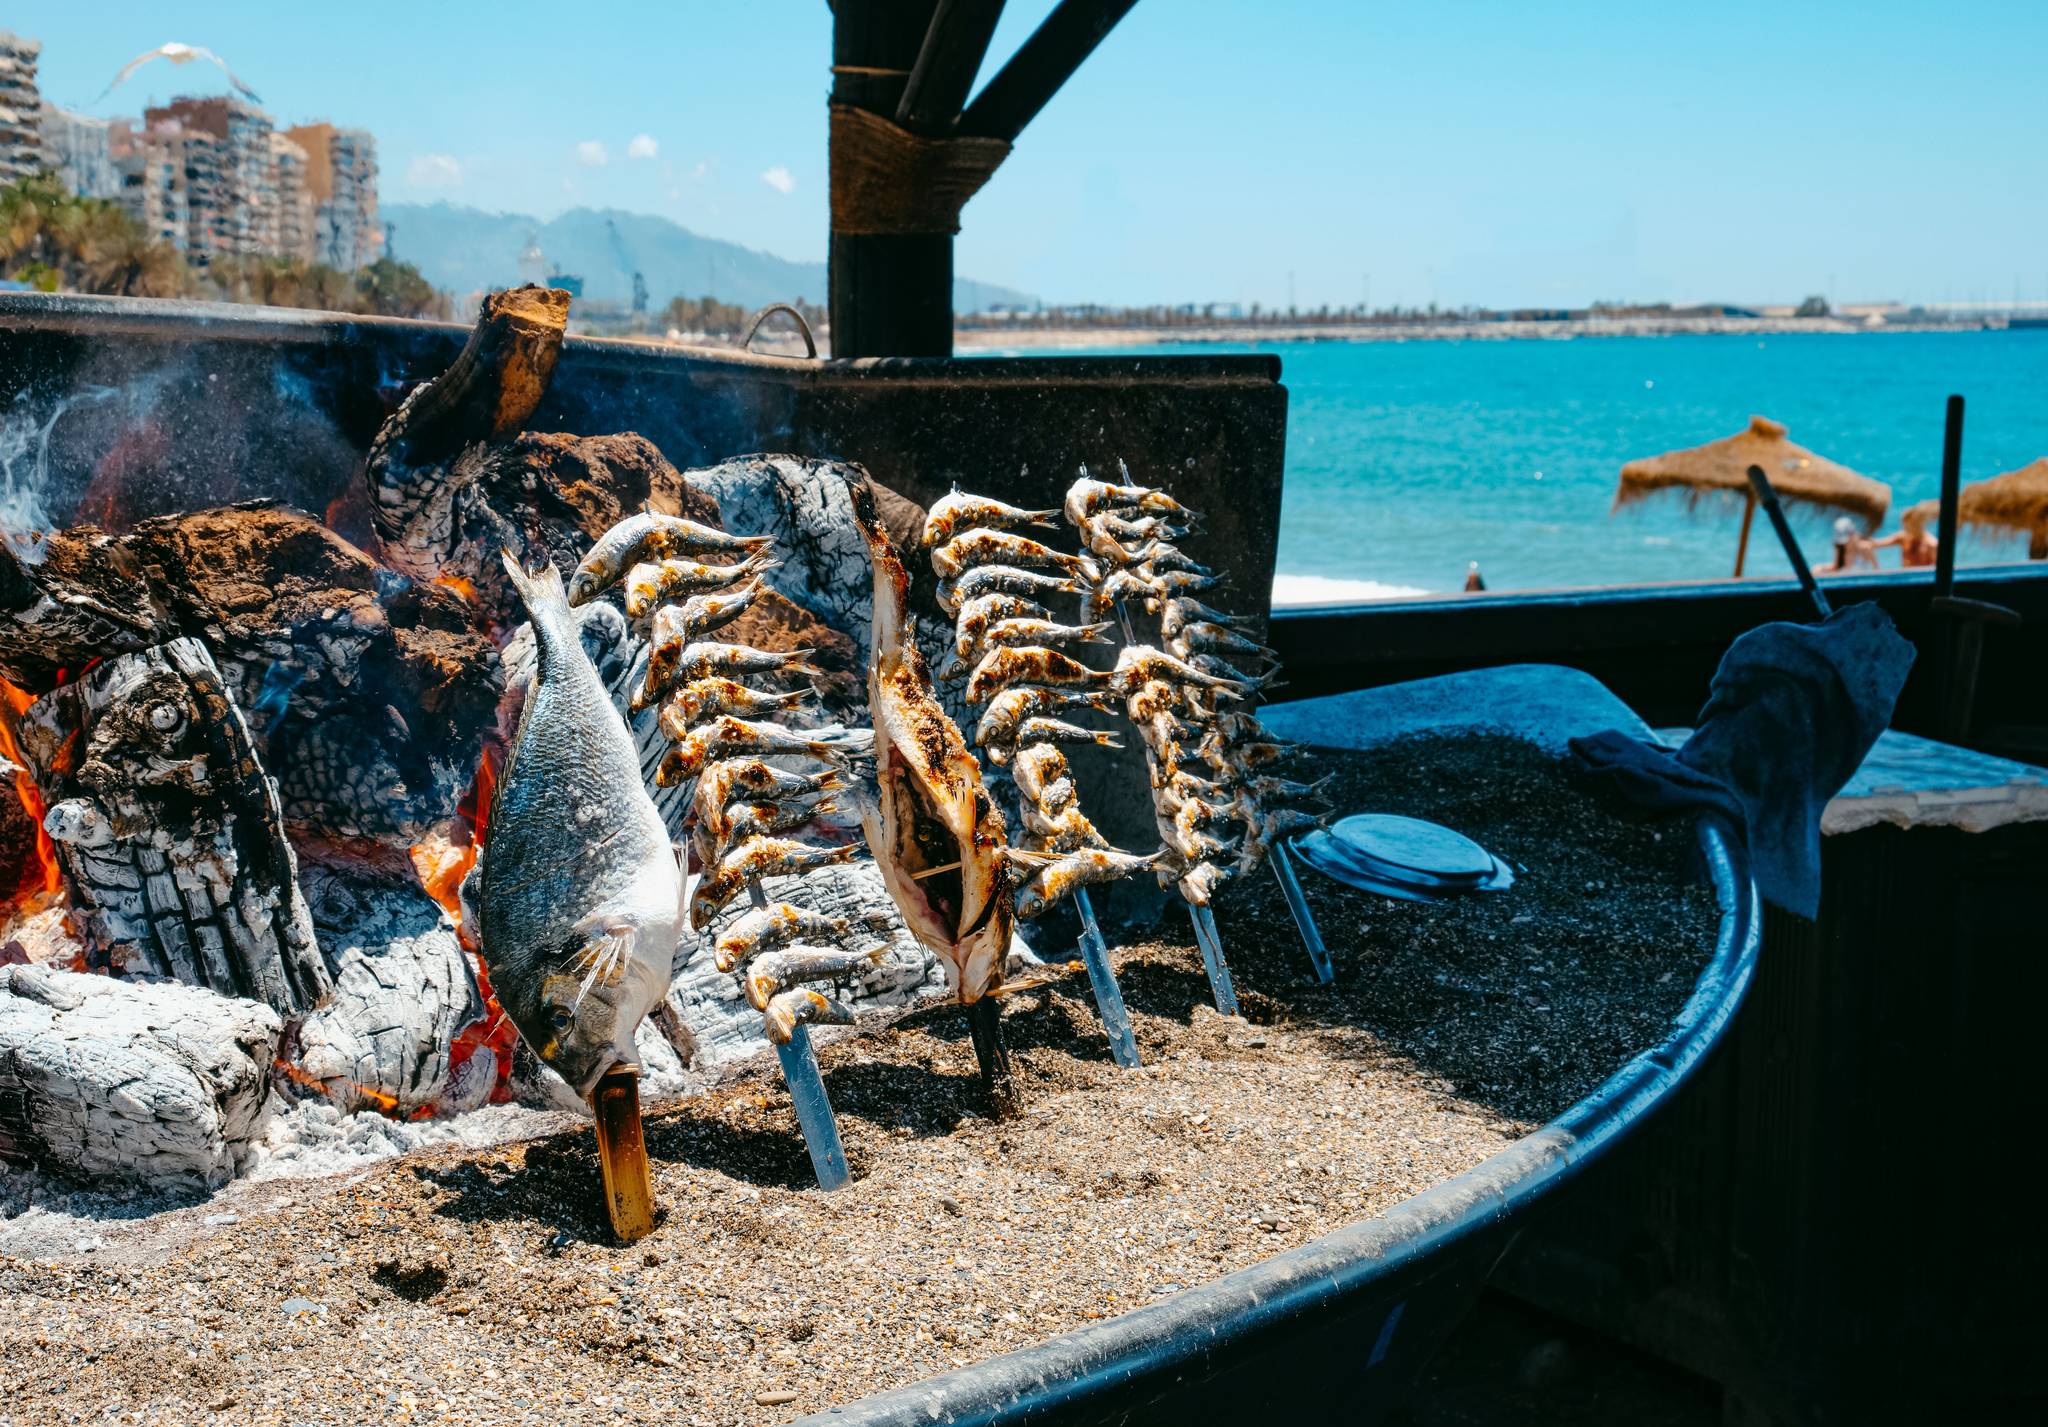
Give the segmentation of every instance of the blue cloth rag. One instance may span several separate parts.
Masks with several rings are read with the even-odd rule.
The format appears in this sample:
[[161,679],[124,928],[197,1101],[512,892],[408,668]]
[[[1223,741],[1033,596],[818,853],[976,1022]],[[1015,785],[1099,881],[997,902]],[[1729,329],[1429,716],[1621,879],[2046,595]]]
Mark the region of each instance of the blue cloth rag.
[[1724,655],[1692,737],[1674,753],[1612,729],[1570,741],[1582,768],[1642,807],[1669,812],[1718,810],[1741,832],[1761,894],[1775,905],[1810,919],[1817,913],[1820,893],[1820,818],[1825,805],[1851,777],[1890,719],[1916,651],[1875,604],[1857,602],[1818,624],[1769,623],[1741,635]]

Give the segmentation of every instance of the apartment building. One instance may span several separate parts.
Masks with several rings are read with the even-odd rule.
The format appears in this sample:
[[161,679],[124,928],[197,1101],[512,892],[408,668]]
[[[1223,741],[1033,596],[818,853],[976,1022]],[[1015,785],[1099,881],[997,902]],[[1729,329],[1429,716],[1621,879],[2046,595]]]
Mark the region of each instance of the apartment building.
[[0,28],[0,185],[33,175],[48,165],[41,137],[41,99],[36,77],[42,44]]
[[47,105],[42,109],[42,138],[46,153],[60,180],[69,191],[84,197],[109,200],[120,196],[121,180],[113,162],[111,136],[113,122]]
[[293,127],[285,135],[304,150],[307,157],[306,182],[314,216],[315,260],[345,271],[368,265],[382,253],[382,227],[378,221],[376,189],[378,173],[374,138],[365,130],[340,128],[324,122]]

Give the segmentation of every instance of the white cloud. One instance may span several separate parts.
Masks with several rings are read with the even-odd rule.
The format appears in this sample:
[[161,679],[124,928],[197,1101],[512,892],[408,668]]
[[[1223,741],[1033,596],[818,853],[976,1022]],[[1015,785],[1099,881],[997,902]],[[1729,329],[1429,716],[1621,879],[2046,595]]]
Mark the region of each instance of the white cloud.
[[578,162],[587,167],[602,167],[608,163],[609,157],[606,147],[600,140],[586,140],[577,144],[576,151]]
[[760,178],[767,185],[785,195],[792,193],[795,186],[795,179],[787,166],[777,165],[761,172]]
[[648,133],[639,133],[631,140],[627,149],[627,157],[633,159],[655,159],[658,155],[659,149],[657,141]]
[[463,177],[461,166],[453,156],[444,154],[424,154],[413,159],[406,172],[406,180],[409,186],[421,189],[439,189],[460,186]]

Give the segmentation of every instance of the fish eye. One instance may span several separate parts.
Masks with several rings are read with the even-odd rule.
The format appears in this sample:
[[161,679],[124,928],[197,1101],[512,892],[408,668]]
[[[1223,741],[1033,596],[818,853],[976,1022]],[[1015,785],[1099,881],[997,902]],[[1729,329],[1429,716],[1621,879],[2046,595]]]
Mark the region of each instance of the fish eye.
[[574,1019],[570,1009],[563,1007],[555,1007],[549,1015],[549,1022],[552,1028],[558,1033],[566,1032],[572,1024]]
[[184,713],[175,705],[166,701],[152,705],[147,711],[147,719],[151,727],[159,732],[168,733],[178,728],[184,721]]

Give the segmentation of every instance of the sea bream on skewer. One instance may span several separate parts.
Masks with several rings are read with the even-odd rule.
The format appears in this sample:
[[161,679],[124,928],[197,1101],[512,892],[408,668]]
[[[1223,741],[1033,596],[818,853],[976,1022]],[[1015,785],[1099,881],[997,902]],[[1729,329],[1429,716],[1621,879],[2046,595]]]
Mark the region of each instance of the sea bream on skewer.
[[474,894],[481,953],[499,1001],[535,1054],[586,1098],[608,1070],[635,1062],[634,1036],[643,1018],[665,995],[682,918],[683,878],[664,823],[645,789],[633,741],[579,637],[561,577],[550,567],[529,576],[508,553],[504,567],[528,614],[536,643],[536,671],[490,811],[491,834],[480,855]]

